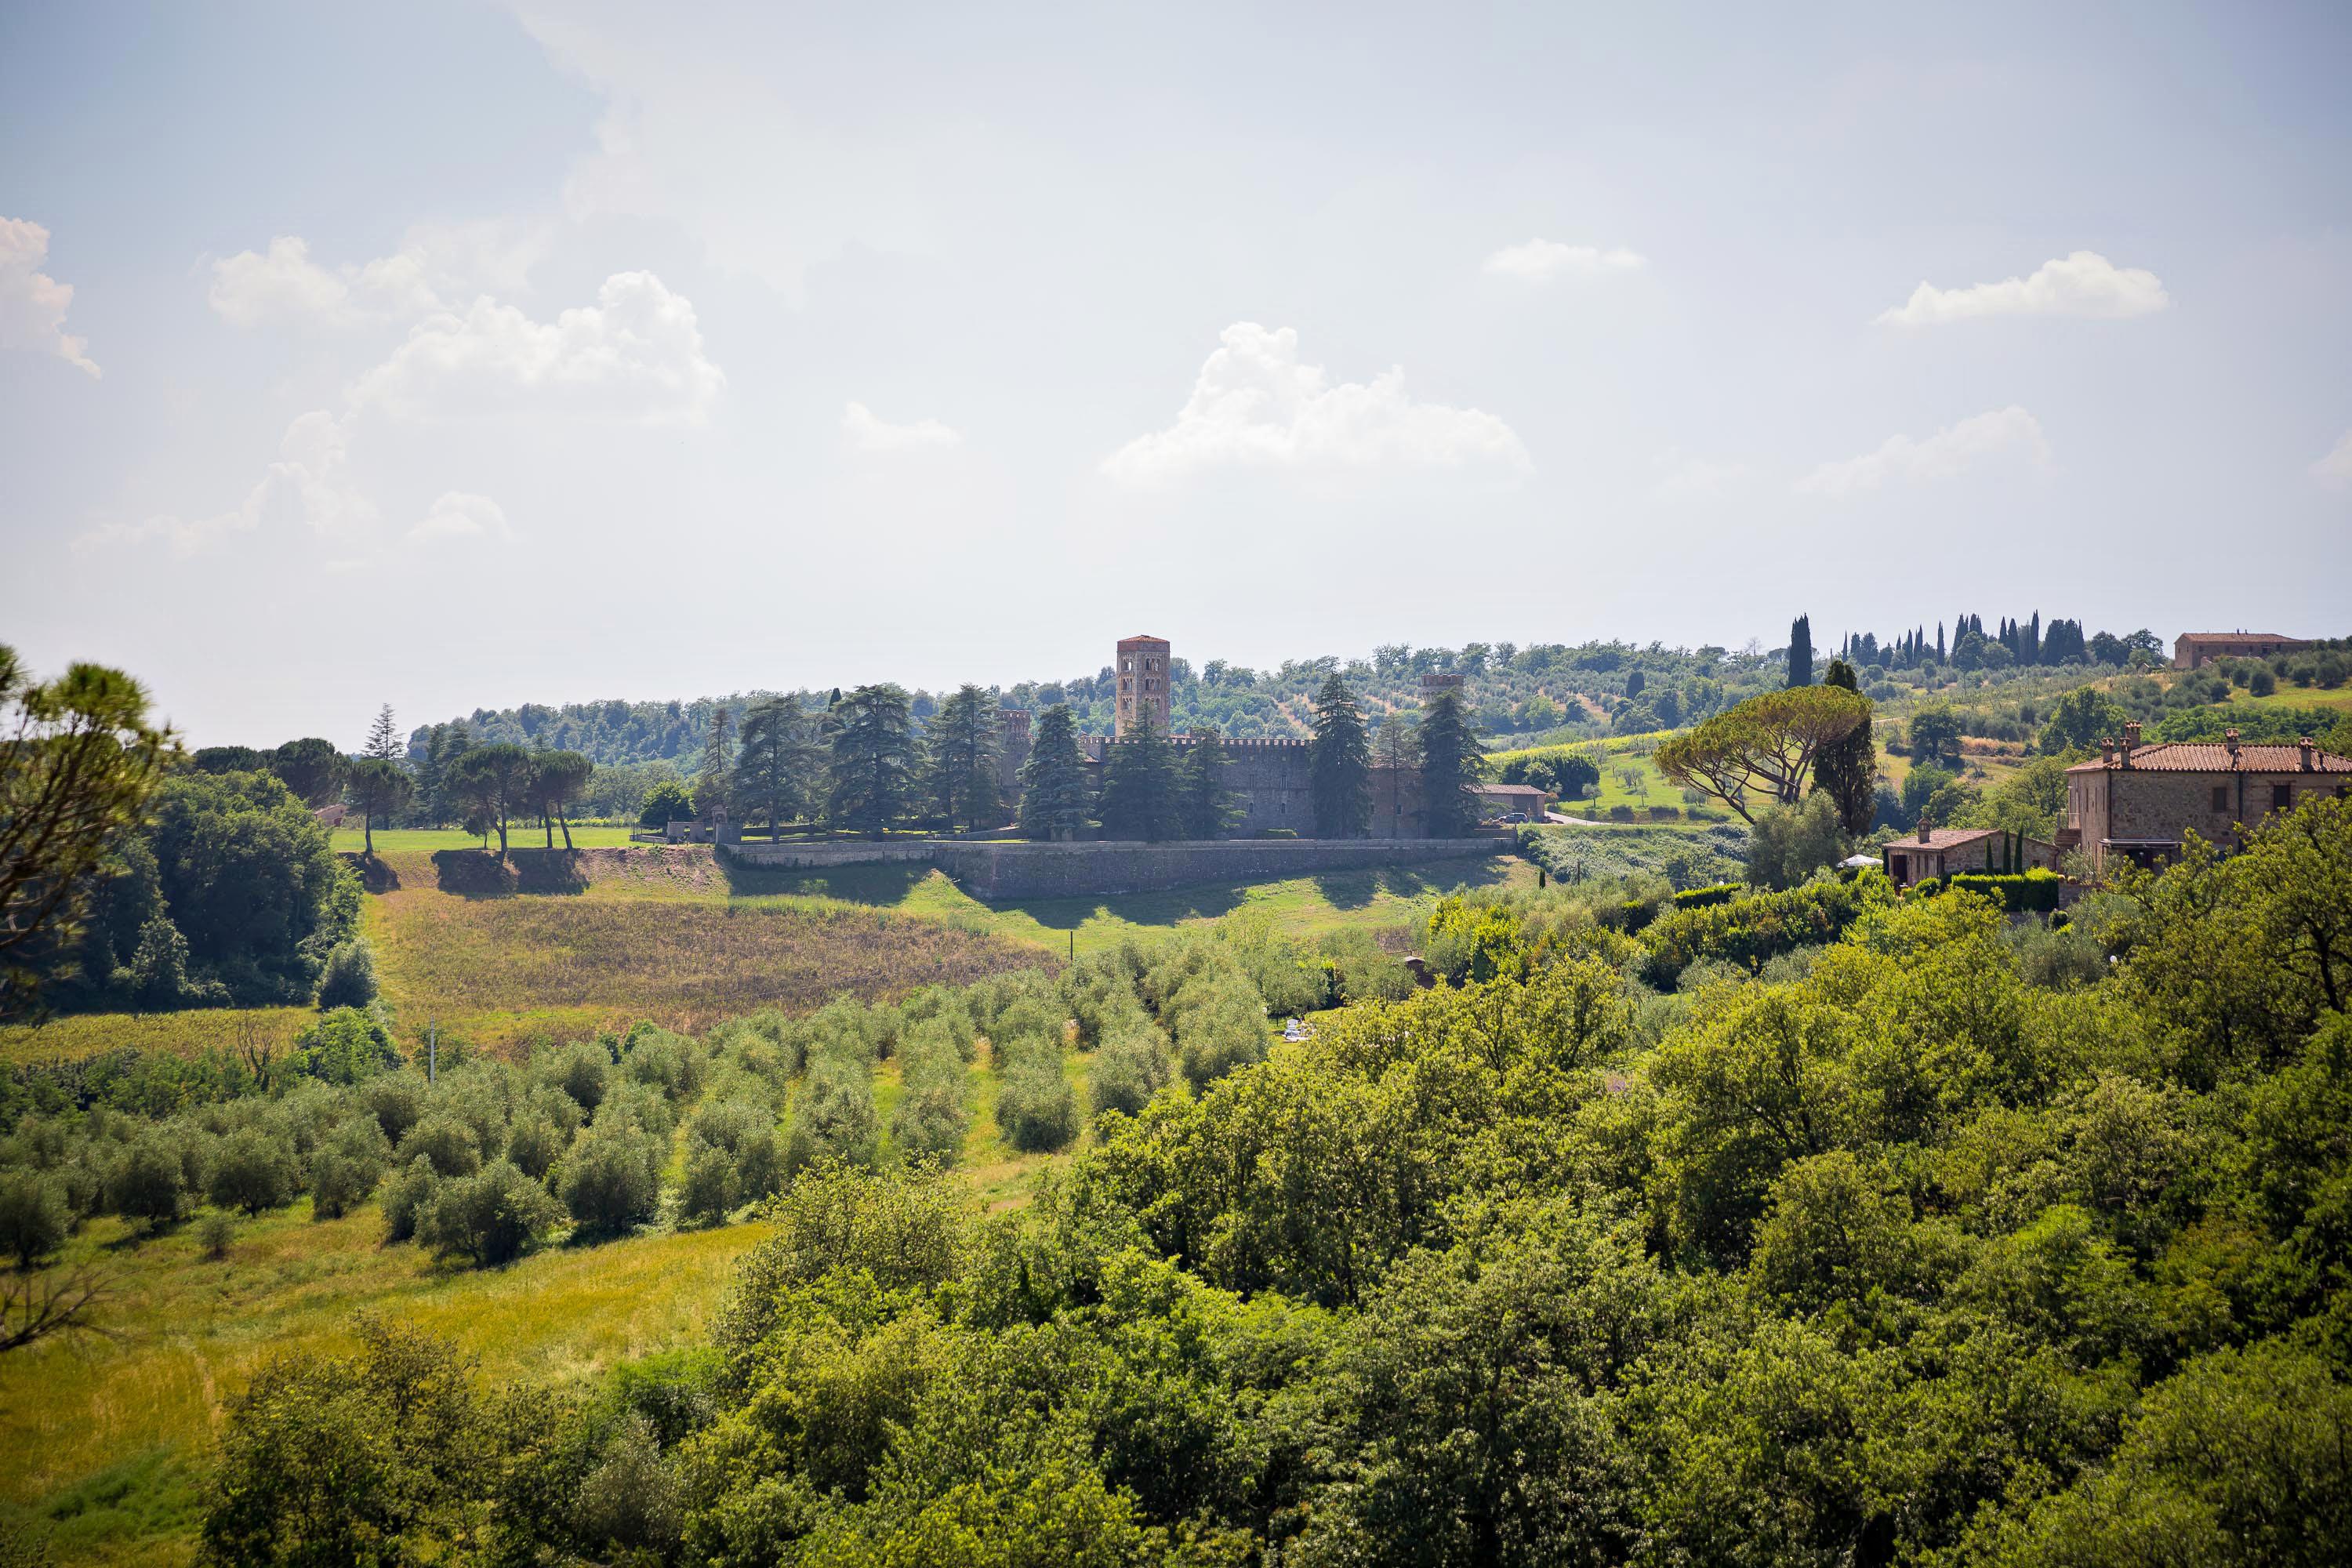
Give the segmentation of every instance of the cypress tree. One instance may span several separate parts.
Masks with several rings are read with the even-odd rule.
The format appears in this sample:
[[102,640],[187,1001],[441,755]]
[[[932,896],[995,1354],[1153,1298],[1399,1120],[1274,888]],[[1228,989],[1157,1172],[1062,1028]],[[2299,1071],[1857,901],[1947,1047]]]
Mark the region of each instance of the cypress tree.
[[1223,781],[1228,761],[1217,731],[1208,726],[1195,726],[1191,731],[1191,744],[1183,750],[1177,766],[1176,789],[1180,833],[1187,839],[1212,839],[1225,837],[1244,815],[1236,795]]
[[1092,822],[1089,782],[1078,750],[1075,718],[1067,704],[1056,704],[1041,714],[1034,735],[1031,752],[1021,771],[1023,789],[1019,819],[1024,836],[1033,839],[1066,841],[1077,838]]
[[1372,814],[1370,742],[1361,713],[1350,691],[1336,673],[1328,677],[1315,700],[1309,771],[1316,834],[1323,837],[1360,837],[1369,836]]
[[1477,826],[1476,801],[1467,791],[1486,774],[1487,763],[1454,692],[1444,691],[1431,701],[1419,725],[1415,738],[1423,795],[1423,821],[1430,837],[1465,837]]
[[1787,687],[1811,686],[1814,680],[1813,659],[1809,615],[1801,615],[1792,622],[1787,656],[1788,662]]
[[1939,620],[1936,646],[1936,661],[1940,664],[1947,661],[1945,629],[1944,624]]
[[1107,756],[1099,813],[1106,838],[1156,842],[1175,837],[1180,830],[1173,750],[1148,709],[1141,709],[1129,736],[1111,744]]
[[[1835,805],[1845,831],[1855,836],[1868,831],[1875,812],[1876,762],[1871,721],[1866,715],[1861,724],[1843,738],[1822,748],[1814,763],[1813,793],[1827,793]],[[1832,661],[1822,684],[1860,693],[1855,669],[1843,660]]]

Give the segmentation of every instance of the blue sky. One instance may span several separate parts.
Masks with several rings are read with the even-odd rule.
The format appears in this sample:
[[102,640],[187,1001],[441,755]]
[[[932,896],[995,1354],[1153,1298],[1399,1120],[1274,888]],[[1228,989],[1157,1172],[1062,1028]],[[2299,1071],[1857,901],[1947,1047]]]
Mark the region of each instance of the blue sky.
[[2114,628],[2352,631],[2351,16],[2340,7],[1811,7],[1799,19],[1731,7],[672,8],[402,6],[17,7],[0,16],[0,629],[41,668],[88,657],[131,668],[197,743],[358,735],[381,700],[417,722],[482,706],[889,679],[932,685],[1091,671],[1118,635],[1148,626],[1193,656],[1261,664],[1402,640],[1776,641],[1800,609],[1822,637],[2036,610]]

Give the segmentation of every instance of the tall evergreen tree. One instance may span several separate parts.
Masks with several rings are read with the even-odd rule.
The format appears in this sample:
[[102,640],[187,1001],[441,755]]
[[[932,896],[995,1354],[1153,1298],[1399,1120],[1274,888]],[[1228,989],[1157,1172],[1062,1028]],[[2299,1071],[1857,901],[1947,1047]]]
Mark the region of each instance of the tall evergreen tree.
[[2020,652],[2021,663],[2033,664],[2042,663],[2043,631],[2038,609],[2032,613],[2024,632]]
[[696,777],[695,797],[698,813],[708,819],[725,805],[733,765],[733,714],[728,707],[722,704],[714,707],[705,735],[700,764]]
[[815,721],[793,699],[775,696],[753,705],[745,714],[734,767],[733,795],[743,821],[761,820],[773,837],[786,824],[810,815],[821,793],[825,752],[817,737]]
[[830,713],[833,734],[828,815],[835,822],[878,838],[913,809],[916,789],[916,758],[908,693],[894,684],[863,685],[845,694]]
[[1425,829],[1431,837],[1460,837],[1471,833],[1477,825],[1477,803],[1468,791],[1486,775],[1487,763],[1475,734],[1454,691],[1442,691],[1428,703],[1414,737],[1421,771]]
[[1180,835],[1186,839],[1213,839],[1224,837],[1242,818],[1244,813],[1235,794],[1224,781],[1228,760],[1217,731],[1208,726],[1194,726],[1177,763],[1175,788]]
[[353,764],[348,790],[352,800],[362,812],[364,855],[373,858],[373,828],[380,817],[388,825],[393,816],[405,808],[415,793],[415,781],[395,760],[368,755]]
[[1402,829],[1402,788],[1406,773],[1416,766],[1418,752],[1412,724],[1402,712],[1392,710],[1382,715],[1373,732],[1373,753],[1376,775],[1377,805],[1384,810],[1392,835]]
[[[1813,793],[1829,795],[1848,834],[1859,835],[1868,831],[1875,813],[1876,756],[1871,721],[1866,715],[1857,727],[1842,739],[1824,744],[1818,756],[1813,770]],[[1832,660],[1824,675],[1822,684],[1860,693],[1856,670],[1843,660]]]
[[1066,841],[1078,838],[1093,821],[1090,784],[1078,750],[1075,716],[1066,703],[1048,707],[1036,722],[1030,752],[1021,770],[1023,791],[1018,819],[1024,837],[1042,841]]
[[397,731],[394,709],[389,702],[383,704],[372,725],[361,754],[366,758],[397,762],[405,756],[405,742]]
[[1786,687],[1810,686],[1814,682],[1813,654],[1809,615],[1801,615],[1792,622],[1787,656],[1788,661]]
[[494,826],[499,836],[500,858],[508,854],[509,822],[529,810],[529,789],[533,772],[532,753],[511,742],[499,742],[467,749],[449,769],[450,789],[466,808],[468,826],[486,834]]
[[1353,695],[1337,673],[1328,676],[1315,700],[1309,759],[1310,789],[1317,837],[1330,838],[1368,837],[1372,813],[1370,744],[1363,718]]
[[929,725],[926,775],[927,804],[944,827],[992,828],[1003,825],[1003,805],[997,775],[999,747],[994,700],[976,685],[965,684],[947,699]]
[[1939,621],[1936,644],[1936,661],[1940,664],[1946,662],[1947,657],[1945,629],[1944,622]]
[[1105,837],[1112,839],[1158,841],[1176,837],[1181,830],[1176,787],[1176,765],[1172,748],[1148,709],[1141,709],[1129,735],[1110,745],[1107,755],[1099,812]]
[[456,769],[474,745],[467,722],[461,720],[433,726],[428,732],[426,753],[419,771],[418,792],[428,824],[436,827],[467,818],[465,805],[456,788]]

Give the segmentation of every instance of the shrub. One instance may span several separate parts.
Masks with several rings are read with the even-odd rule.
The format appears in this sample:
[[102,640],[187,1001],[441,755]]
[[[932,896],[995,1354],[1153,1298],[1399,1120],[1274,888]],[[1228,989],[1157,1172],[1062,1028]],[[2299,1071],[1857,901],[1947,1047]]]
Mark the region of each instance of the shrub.
[[546,1070],[548,1080],[569,1095],[586,1114],[593,1115],[606,1093],[611,1058],[602,1047],[583,1043],[567,1047],[548,1061]]
[[1676,910],[1708,907],[1728,902],[1748,891],[1743,884],[1727,882],[1691,889],[1674,894],[1672,901]]
[[226,1260],[236,1235],[236,1222],[226,1210],[216,1208],[207,1212],[198,1225],[197,1233],[205,1258],[215,1262]]
[[1953,890],[1965,889],[1993,900],[2010,912],[2048,912],[2056,909],[2064,880],[2058,873],[2036,868],[2019,875],[1958,873],[1948,879],[1947,886]]
[[51,1175],[25,1169],[0,1172],[0,1253],[16,1258],[19,1268],[26,1268],[61,1245],[71,1228],[71,1220],[62,1183]]
[[534,1180],[543,1181],[563,1154],[568,1143],[562,1132],[544,1115],[533,1114],[520,1118],[512,1124],[506,1146],[506,1159]]
[[314,1220],[341,1218],[372,1194],[381,1173],[380,1167],[370,1167],[331,1149],[322,1149],[314,1153],[310,1166],[310,1184]]
[[444,1178],[471,1175],[480,1168],[480,1148],[474,1128],[449,1110],[440,1110],[415,1124],[399,1144],[398,1152],[404,1163],[421,1156],[429,1160],[436,1173]]
[[782,1163],[787,1176],[809,1165],[830,1158],[853,1166],[871,1167],[877,1160],[879,1127],[872,1093],[870,1063],[862,1057],[838,1052],[818,1058],[812,1065],[793,1109]]
[[381,1208],[386,1226],[386,1242],[396,1243],[415,1237],[419,1222],[433,1199],[441,1182],[429,1157],[420,1154],[406,1165],[385,1188]]
[[501,1158],[484,1166],[478,1174],[442,1183],[417,1225],[418,1237],[442,1255],[461,1254],[482,1265],[499,1265],[522,1255],[542,1233],[561,1221],[563,1211],[543,1187]]
[[107,1206],[124,1218],[143,1220],[152,1229],[176,1221],[185,1211],[187,1194],[182,1150],[160,1131],[150,1132],[131,1144],[117,1161],[105,1184]]
[[403,1059],[382,1019],[357,1005],[339,1005],[298,1035],[293,1044],[299,1069],[328,1083],[352,1085],[400,1067]]
[[320,1009],[353,1009],[365,1007],[376,999],[379,989],[371,946],[364,937],[355,937],[334,947],[329,954],[320,978],[317,1000]]
[[388,1074],[371,1079],[360,1090],[360,1101],[375,1117],[385,1138],[396,1146],[424,1115],[426,1089],[425,1083],[413,1074]]
[[734,1160],[726,1150],[711,1144],[701,1144],[689,1155],[680,1193],[680,1211],[683,1217],[693,1222],[714,1224],[722,1222],[737,1202],[739,1190]]
[[1055,1152],[1067,1147],[1078,1134],[1080,1120],[1076,1098],[1057,1045],[1042,1042],[1016,1055],[1004,1071],[995,1111],[999,1129],[1008,1143],[1023,1152]]
[[965,1065],[960,1054],[943,1040],[928,1039],[918,1042],[906,1059],[904,1093],[893,1116],[892,1131],[902,1158],[910,1162],[929,1160],[945,1166],[958,1163],[971,1118],[967,1091]]
[[1120,1025],[1103,1045],[1096,1060],[1091,1084],[1093,1106],[1097,1113],[1115,1110],[1133,1116],[1176,1077],[1171,1048],[1166,1035],[1148,1020],[1138,1017]]
[[653,1138],[635,1125],[597,1122],[580,1134],[557,1172],[557,1187],[564,1207],[584,1230],[613,1236],[654,1219],[658,1211],[660,1194],[660,1152]]
[[1865,871],[1851,881],[1827,880],[1782,892],[1767,893],[1718,904],[1675,910],[1653,923],[1640,938],[1650,954],[1644,966],[1651,983],[1671,986],[1687,965],[1705,958],[1756,968],[1777,953],[1832,940],[1865,910],[1892,900],[1892,888],[1881,872]]
[[257,1130],[248,1129],[225,1139],[214,1157],[207,1185],[212,1203],[222,1207],[240,1207],[251,1215],[290,1203],[294,1190],[294,1167],[290,1151],[282,1142]]

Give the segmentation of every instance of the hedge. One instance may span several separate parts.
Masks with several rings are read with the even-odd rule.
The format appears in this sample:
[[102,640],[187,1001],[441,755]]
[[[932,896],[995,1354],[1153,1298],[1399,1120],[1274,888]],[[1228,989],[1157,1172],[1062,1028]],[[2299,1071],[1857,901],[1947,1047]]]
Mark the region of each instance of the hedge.
[[2055,910],[2064,879],[2055,872],[2038,868],[2021,874],[1956,873],[1946,882],[1948,889],[1969,890],[1993,900],[2010,912]]
[[1832,941],[1866,910],[1894,900],[1894,889],[1883,873],[1864,872],[1851,882],[1825,881],[1788,890],[1679,909],[1650,924],[1640,938],[1650,952],[1644,971],[1653,984],[1672,984],[1689,964],[1706,958],[1755,966],[1783,952]]
[[1748,891],[1745,883],[1726,882],[1686,889],[1674,895],[1673,902],[1677,910],[1706,907],[1728,902]]

